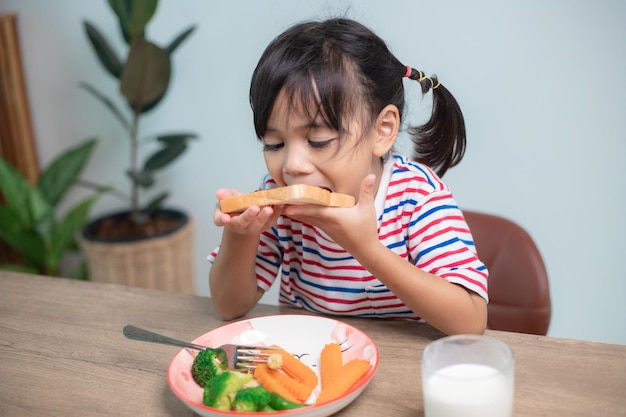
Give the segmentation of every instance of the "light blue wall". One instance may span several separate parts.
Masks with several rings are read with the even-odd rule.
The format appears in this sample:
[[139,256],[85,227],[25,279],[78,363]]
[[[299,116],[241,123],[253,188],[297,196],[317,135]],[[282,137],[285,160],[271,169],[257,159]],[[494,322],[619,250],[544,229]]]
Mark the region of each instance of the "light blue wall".
[[[219,242],[220,231],[210,221],[217,187],[233,187],[246,191],[255,188],[264,170],[259,146],[255,142],[247,96],[250,76],[265,45],[287,26],[300,20],[342,14],[358,19],[378,32],[404,62],[430,73],[436,73],[457,98],[465,112],[469,145],[465,160],[445,176],[463,207],[502,214],[525,226],[537,242],[549,270],[554,308],[550,335],[626,344],[626,273],[624,267],[626,148],[626,24],[626,2],[619,0],[440,1],[308,0],[239,1],[163,0],[148,33],[159,42],[166,43],[192,22],[198,25],[197,31],[175,55],[175,80],[166,102],[141,125],[144,134],[169,130],[193,130],[203,137],[179,162],[160,177],[163,186],[174,190],[170,201],[189,210],[197,220],[196,267],[200,294],[208,295],[206,254]],[[113,94],[114,84],[97,63],[83,33],[81,21],[88,18],[109,34],[117,33],[116,22],[103,1],[45,0],[0,0],[0,12],[17,12],[33,120],[41,161],[44,165],[59,151],[93,134],[102,138],[86,178],[125,185],[125,137],[114,119],[91,97],[77,87],[79,81],[88,81]],[[96,207],[99,213],[120,207],[111,197]],[[274,290],[263,301],[276,303]],[[419,110],[420,100],[412,100],[413,108]],[[115,42],[121,52],[121,39]]]

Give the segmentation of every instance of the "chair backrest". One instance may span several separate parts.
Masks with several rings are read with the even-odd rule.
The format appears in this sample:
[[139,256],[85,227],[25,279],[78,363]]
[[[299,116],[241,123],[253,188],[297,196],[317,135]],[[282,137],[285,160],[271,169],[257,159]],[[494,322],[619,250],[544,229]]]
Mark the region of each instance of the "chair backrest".
[[545,335],[549,327],[551,316],[551,303],[547,272],[541,255],[531,236],[518,224],[499,216],[469,211],[464,211],[464,215],[472,233],[479,257],[489,270],[488,289],[490,300],[488,306],[488,329]]

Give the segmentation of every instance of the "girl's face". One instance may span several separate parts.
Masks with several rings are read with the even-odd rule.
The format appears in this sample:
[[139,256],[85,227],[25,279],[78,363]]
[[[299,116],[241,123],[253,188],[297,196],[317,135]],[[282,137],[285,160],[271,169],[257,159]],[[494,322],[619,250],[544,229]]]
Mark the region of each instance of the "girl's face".
[[377,131],[375,127],[364,133],[359,123],[355,120],[348,124],[348,131],[340,138],[339,132],[325,125],[321,116],[312,121],[300,106],[290,106],[283,90],[278,96],[268,120],[266,134],[262,139],[265,162],[270,175],[280,186],[299,184],[315,185],[336,192],[351,195],[358,199],[361,181],[369,174],[374,173],[377,178],[376,187],[382,171],[381,157],[388,149],[382,150],[377,145]]

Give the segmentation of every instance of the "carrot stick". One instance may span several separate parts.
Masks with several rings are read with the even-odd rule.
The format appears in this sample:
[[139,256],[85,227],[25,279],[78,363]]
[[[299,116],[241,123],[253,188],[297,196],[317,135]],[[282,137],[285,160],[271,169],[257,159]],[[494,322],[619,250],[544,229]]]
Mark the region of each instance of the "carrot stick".
[[274,353],[279,353],[283,358],[283,362],[281,368],[286,374],[299,381],[306,386],[314,390],[318,383],[318,378],[315,372],[305,364],[288,352],[283,349],[276,351],[271,351]]
[[320,354],[320,369],[322,389],[328,386],[330,382],[337,378],[342,371],[343,363],[342,355],[340,345],[337,343],[331,343],[325,345]]
[[294,402],[302,402],[284,386],[280,383],[272,373],[267,364],[258,364],[254,372],[254,376],[258,381],[262,385],[270,392],[274,392],[276,393],[285,399]]
[[297,398],[299,402],[305,402],[310,396],[312,392],[312,388],[308,387],[301,382],[294,378],[278,370],[269,369],[269,372],[272,377],[292,394]]
[[364,359],[353,359],[344,365],[342,372],[325,387],[322,387],[322,390],[315,404],[319,404],[331,401],[344,395],[370,368],[370,362]]

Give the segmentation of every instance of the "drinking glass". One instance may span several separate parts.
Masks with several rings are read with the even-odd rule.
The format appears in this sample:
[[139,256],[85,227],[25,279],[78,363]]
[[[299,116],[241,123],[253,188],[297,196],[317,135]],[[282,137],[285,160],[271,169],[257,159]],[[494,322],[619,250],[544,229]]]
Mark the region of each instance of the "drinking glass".
[[422,377],[425,417],[511,417],[513,413],[514,375],[515,357],[509,346],[495,338],[482,335],[455,335],[441,338],[429,344],[422,353]]

